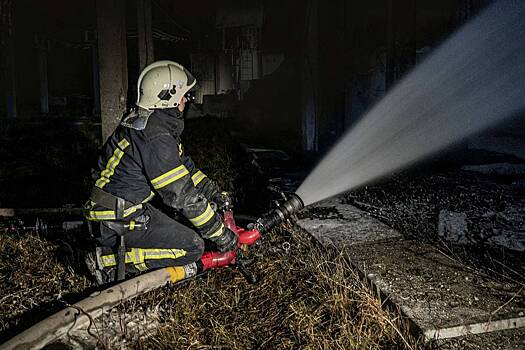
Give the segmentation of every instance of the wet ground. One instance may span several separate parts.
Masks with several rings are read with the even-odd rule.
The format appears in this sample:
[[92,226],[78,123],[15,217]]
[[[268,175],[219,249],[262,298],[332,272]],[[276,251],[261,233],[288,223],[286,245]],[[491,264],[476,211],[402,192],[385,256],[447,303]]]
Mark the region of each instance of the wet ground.
[[[477,173],[458,170],[442,172],[416,171],[399,174],[388,180],[345,195],[346,202],[354,205],[395,229],[407,238],[416,239],[432,243],[455,258],[492,276],[500,276],[525,283],[525,265],[523,265],[525,234],[525,188],[521,177],[488,176]],[[465,219],[465,226],[455,230],[453,235],[439,233],[440,216],[445,212],[461,213]]]

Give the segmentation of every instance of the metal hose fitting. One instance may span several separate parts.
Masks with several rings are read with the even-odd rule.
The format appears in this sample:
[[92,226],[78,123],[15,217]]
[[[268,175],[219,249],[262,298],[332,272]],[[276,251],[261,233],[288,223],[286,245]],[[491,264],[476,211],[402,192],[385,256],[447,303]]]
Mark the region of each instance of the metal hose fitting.
[[304,204],[300,197],[296,194],[292,194],[288,199],[277,208],[270,211],[257,220],[255,227],[258,230],[262,233],[265,233],[269,231],[274,227],[282,222],[286,220],[299,211],[304,208]]

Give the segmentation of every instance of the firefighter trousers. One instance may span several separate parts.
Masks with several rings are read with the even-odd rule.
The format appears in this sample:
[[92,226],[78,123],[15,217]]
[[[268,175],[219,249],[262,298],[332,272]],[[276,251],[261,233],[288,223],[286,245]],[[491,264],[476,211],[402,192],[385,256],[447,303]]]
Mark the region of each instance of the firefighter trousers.
[[152,269],[170,266],[182,266],[199,260],[204,251],[204,241],[194,230],[171,218],[150,204],[145,204],[144,212],[129,221],[102,221],[97,223],[99,227],[97,241],[100,250],[98,255],[100,267],[105,268],[116,268],[118,261],[117,252],[121,235],[124,235],[126,251],[125,257],[126,267],[126,273],[134,273]]

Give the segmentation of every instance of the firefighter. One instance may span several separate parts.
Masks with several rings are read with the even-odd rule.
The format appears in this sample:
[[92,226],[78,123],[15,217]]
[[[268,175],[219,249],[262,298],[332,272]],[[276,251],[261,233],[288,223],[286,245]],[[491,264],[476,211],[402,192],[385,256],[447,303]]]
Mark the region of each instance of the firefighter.
[[[210,240],[217,251],[222,252],[233,250],[237,245],[237,235],[225,227],[216,209],[226,205],[231,201],[227,193],[221,192],[215,182],[207,177],[184,152],[180,137],[184,127],[183,113],[190,93],[196,88],[196,80],[187,69],[174,61],[158,61],[147,66],[138,78],[136,108],[123,118],[121,123],[104,145],[93,175],[94,183],[90,197],[84,207],[84,215],[97,244],[96,253],[88,254],[88,266],[100,284],[151,269],[168,266],[185,266],[187,277],[192,276],[202,270],[200,258],[204,251],[205,240]],[[181,218],[176,220],[151,204],[151,200],[157,196]]]

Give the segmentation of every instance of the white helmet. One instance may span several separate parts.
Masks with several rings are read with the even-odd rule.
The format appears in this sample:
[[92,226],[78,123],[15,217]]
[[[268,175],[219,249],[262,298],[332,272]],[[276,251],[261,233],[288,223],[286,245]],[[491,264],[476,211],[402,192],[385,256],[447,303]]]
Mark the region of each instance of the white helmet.
[[161,60],[153,63],[144,68],[139,77],[137,85],[138,92],[136,105],[144,109],[158,109],[173,108],[178,106],[183,96],[191,89],[196,86],[196,80],[189,71],[179,64],[175,62],[167,60]]

